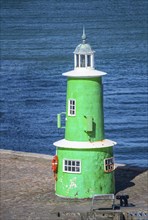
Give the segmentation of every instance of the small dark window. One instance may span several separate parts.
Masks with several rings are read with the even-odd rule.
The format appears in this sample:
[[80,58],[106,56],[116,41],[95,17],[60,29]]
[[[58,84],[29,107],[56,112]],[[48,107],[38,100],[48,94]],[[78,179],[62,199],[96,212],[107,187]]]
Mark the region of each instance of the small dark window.
[[81,55],[81,67],[85,67],[85,55]]
[[91,58],[89,54],[87,57],[87,66],[90,67],[91,65],[91,59],[89,58]]
[[104,171],[107,172],[112,172],[114,169],[114,158],[113,157],[111,158],[106,158],[104,161]]
[[79,55],[76,55],[76,67],[79,67]]
[[68,103],[68,115],[71,116],[75,116],[76,114],[76,101],[74,99],[70,99]]

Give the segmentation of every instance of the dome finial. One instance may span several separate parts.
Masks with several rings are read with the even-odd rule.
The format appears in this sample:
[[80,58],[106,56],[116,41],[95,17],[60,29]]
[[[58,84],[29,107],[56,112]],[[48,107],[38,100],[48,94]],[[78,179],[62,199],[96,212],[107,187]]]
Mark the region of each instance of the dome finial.
[[82,36],[83,44],[85,44],[86,38],[87,38],[85,32],[85,26],[83,24],[83,32]]

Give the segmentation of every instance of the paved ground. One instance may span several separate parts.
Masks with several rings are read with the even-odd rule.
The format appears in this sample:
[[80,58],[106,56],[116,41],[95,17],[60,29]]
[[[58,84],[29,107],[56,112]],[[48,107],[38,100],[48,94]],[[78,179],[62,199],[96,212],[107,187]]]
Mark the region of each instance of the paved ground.
[[[81,212],[85,213],[90,211],[91,203],[91,199],[77,200],[63,199],[55,196],[54,191],[54,180],[53,175],[51,171],[51,156],[35,154],[24,153],[11,151],[0,150],[1,158],[1,181],[0,179],[1,187],[1,220],[29,220],[33,219],[50,220],[54,220],[54,212],[58,215],[63,212],[67,212],[71,213],[74,212],[78,214]],[[144,211],[148,210],[147,204],[148,204],[147,196],[148,188],[148,172],[146,169],[134,168],[126,166],[118,166],[115,171],[116,183],[116,189],[117,193],[130,195],[129,202],[131,207],[124,208],[120,211],[127,212],[137,212]],[[119,205],[119,200],[115,202]],[[68,219],[72,220],[72,216]]]

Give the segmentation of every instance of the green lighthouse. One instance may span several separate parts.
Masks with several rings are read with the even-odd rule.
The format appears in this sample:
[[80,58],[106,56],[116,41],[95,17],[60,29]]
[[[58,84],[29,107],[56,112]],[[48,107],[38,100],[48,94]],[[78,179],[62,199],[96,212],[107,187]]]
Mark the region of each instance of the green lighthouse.
[[[54,156],[52,163],[52,168],[54,172],[55,180],[55,187],[56,195],[68,198],[92,198],[94,194],[107,194],[114,193],[114,168],[113,147],[116,143],[113,141],[105,139],[104,130],[103,98],[102,76],[107,73],[100,71],[94,69],[94,52],[91,47],[86,41],[85,31],[83,28],[82,43],[77,46],[74,52],[74,70],[62,74],[67,77],[66,117],[65,118],[66,122],[65,129],[65,138],[54,143],[56,147],[56,156]],[[60,113],[57,118],[58,120],[58,128],[62,128],[61,121],[61,115],[65,113]]]

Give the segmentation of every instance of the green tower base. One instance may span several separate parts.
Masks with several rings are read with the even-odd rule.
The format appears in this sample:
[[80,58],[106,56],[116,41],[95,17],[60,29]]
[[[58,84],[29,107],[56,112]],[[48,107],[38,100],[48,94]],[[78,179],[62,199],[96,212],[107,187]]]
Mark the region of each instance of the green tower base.
[[[94,194],[107,194],[114,193],[115,189],[114,188],[114,171],[110,172],[106,172],[104,169],[104,159],[113,157],[113,148],[109,147],[93,149],[71,149],[57,147],[58,163],[58,169],[56,185],[56,195],[61,197],[72,198],[92,198]],[[67,164],[69,160],[74,161],[80,161],[80,165],[79,172],[75,172],[65,171],[65,159]],[[70,166],[72,170],[72,163]]]

